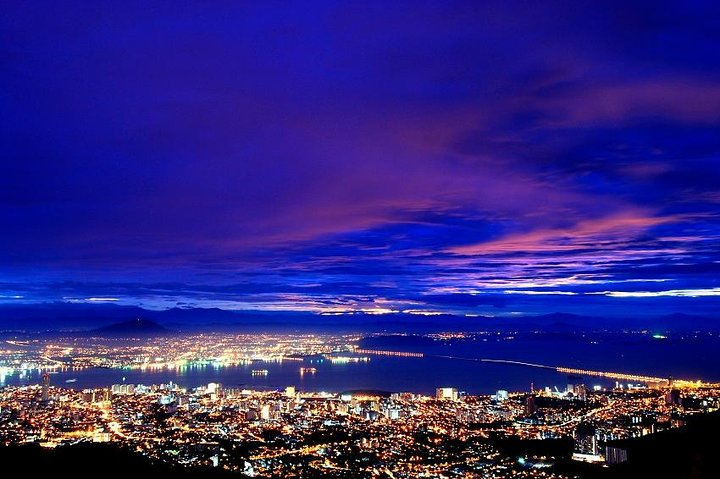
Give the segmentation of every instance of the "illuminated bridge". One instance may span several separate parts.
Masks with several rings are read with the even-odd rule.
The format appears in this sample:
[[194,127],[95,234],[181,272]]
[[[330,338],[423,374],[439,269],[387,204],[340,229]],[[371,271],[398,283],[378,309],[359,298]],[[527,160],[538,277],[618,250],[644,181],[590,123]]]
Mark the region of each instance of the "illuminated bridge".
[[[648,383],[670,383],[668,378],[608,371],[600,371],[566,367],[564,366],[552,366],[536,363],[502,359],[474,358],[439,355],[427,355],[417,352],[390,351],[384,350],[358,349],[354,352],[363,354],[388,356],[421,358],[428,357],[442,358],[446,359],[504,364],[547,369],[553,370],[563,374],[583,376],[605,377],[618,380]],[[676,380],[672,383],[680,387],[696,387],[704,385],[701,381]]]
[[549,366],[535,363],[498,359],[479,359],[479,361],[484,362],[500,363],[524,366],[555,370],[556,372],[572,375],[585,376],[604,377],[627,381],[633,381],[649,383],[655,383],[668,382],[667,378],[649,376],[606,371],[599,371],[575,368],[571,368],[562,366]]
[[406,357],[423,358],[425,354],[416,352],[391,351],[385,350],[359,349],[355,349],[355,353],[361,354],[376,355],[387,356],[402,357]]
[[630,374],[615,372],[606,372],[572,368],[562,367],[555,367],[556,371],[567,374],[589,376],[605,377],[628,381],[634,381],[650,383],[656,382],[654,383],[668,382],[667,378],[656,377]]

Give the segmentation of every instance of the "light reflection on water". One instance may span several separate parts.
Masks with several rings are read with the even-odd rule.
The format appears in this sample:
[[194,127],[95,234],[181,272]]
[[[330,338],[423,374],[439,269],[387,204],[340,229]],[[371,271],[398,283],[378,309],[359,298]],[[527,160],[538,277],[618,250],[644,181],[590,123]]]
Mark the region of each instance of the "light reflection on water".
[[[472,394],[492,393],[499,389],[514,391],[528,391],[531,383],[537,388],[548,386],[564,389],[569,382],[568,377],[555,371],[527,367],[446,359],[435,357],[415,358],[372,356],[368,362],[333,362],[316,357],[278,361],[252,361],[230,366],[209,362],[200,365],[191,363],[172,369],[95,369],[60,371],[51,375],[51,385],[79,389],[108,386],[122,382],[147,385],[173,382],[188,389],[216,381],[229,388],[278,389],[293,386],[302,391],[341,391],[355,389],[374,389],[432,394],[437,387],[454,387]],[[495,340],[491,337],[469,340],[436,341],[420,337],[373,337],[362,340],[360,347],[371,349],[422,352],[426,354],[510,359],[553,365],[686,379],[720,380],[720,337],[708,336],[698,339],[669,338],[661,341],[645,335],[604,334],[587,337],[575,335],[528,335],[510,340]],[[0,384],[13,385],[41,383],[41,373],[36,370],[10,374],[0,369]],[[614,381],[594,378],[584,378],[587,385],[611,385]],[[299,374],[302,367],[317,369],[315,374]],[[267,369],[267,375],[252,375],[252,369]]]
[[[432,394],[437,387],[451,386],[472,393],[491,393],[498,389],[527,390],[531,384],[564,387],[567,381],[564,376],[551,371],[492,364],[459,362],[437,358],[386,358],[382,357],[365,362],[333,363],[329,361],[315,360],[280,362],[256,362],[231,366],[205,365],[187,365],[173,369],[106,369],[100,368],[58,371],[51,374],[51,385],[76,389],[103,387],[122,383],[151,385],[172,382],[188,389],[212,382],[218,382],[227,388],[243,388],[261,390],[283,389],[287,386],[294,386],[301,391],[325,391],[338,392],[355,389],[376,389],[390,391],[403,391]],[[34,370],[5,376],[2,385],[16,385],[37,384],[41,382],[42,372]],[[268,375],[252,375],[254,369],[267,369]],[[315,373],[300,373],[302,367],[316,369]]]

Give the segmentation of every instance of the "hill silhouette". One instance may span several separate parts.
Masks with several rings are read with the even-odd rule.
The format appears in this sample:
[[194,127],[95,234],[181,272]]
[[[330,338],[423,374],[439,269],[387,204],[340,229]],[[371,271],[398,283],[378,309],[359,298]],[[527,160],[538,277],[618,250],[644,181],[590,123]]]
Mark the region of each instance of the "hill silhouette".
[[151,336],[164,335],[173,332],[153,321],[141,318],[137,318],[133,320],[116,323],[89,331],[89,334],[96,336],[107,336],[114,337],[118,336],[122,337],[127,336]]
[[170,477],[178,479],[237,478],[248,477],[243,475],[206,467],[196,467],[188,468],[174,466],[154,461],[129,449],[111,444],[83,444],[59,447],[51,450],[44,449],[35,444],[15,446],[0,446],[0,459],[5,464],[12,464],[21,469],[23,475],[29,477],[69,477],[73,476],[82,477],[93,475],[109,477],[154,477],[159,478]]

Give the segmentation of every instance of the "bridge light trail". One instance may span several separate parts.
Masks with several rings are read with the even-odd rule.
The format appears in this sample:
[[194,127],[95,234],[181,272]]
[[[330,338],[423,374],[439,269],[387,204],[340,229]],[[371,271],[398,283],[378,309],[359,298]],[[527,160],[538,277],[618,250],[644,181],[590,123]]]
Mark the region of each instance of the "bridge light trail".
[[555,368],[557,372],[569,374],[589,376],[604,377],[628,381],[634,381],[650,383],[668,382],[667,378],[631,374],[614,372],[597,371],[564,367],[560,366]]
[[677,380],[672,381],[668,378],[618,372],[608,371],[600,371],[562,366],[552,366],[536,363],[512,360],[485,358],[475,358],[441,355],[425,355],[424,353],[380,350],[358,349],[354,352],[364,354],[402,357],[431,358],[429,357],[457,360],[515,365],[529,367],[554,370],[559,373],[572,375],[602,377],[626,381],[632,381],[646,383],[659,383],[672,384],[679,387],[701,387],[707,385],[701,381]]
[[362,354],[377,355],[386,356],[403,357],[407,357],[422,358],[426,356],[422,353],[414,352],[392,351],[386,350],[359,349],[356,349],[354,353]]

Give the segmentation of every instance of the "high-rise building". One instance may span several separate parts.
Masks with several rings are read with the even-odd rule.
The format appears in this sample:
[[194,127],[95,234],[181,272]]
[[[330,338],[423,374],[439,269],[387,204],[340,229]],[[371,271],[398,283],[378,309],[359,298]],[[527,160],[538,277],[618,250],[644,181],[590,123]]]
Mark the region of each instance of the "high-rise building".
[[575,396],[578,400],[585,401],[587,400],[587,387],[583,384],[576,384],[574,387],[574,391],[573,391]]
[[678,389],[671,389],[666,393],[665,398],[665,403],[668,405],[680,405],[681,401],[681,397],[680,390]]
[[270,405],[268,404],[264,404],[261,409],[260,416],[261,420],[269,420],[271,419],[270,412]]
[[41,400],[45,403],[49,401],[49,387],[50,377],[48,373],[47,372],[43,374],[42,378],[43,382],[42,385]]
[[529,395],[525,400],[524,408],[525,410],[525,416],[531,416],[535,414],[537,409],[535,401],[535,396],[533,395]]
[[566,392],[568,397],[579,400],[584,401],[587,399],[587,389],[585,385],[581,383],[572,383],[567,385]]
[[114,384],[111,388],[112,394],[135,394],[135,384]]
[[584,454],[599,455],[598,441],[595,427],[593,425],[581,423],[576,428],[574,432],[575,446],[575,451]]
[[296,394],[296,390],[295,386],[287,386],[285,389],[285,396],[288,398],[294,398]]
[[508,399],[509,397],[508,391],[504,390],[498,390],[496,393],[496,400],[499,401],[504,401]]
[[441,388],[436,388],[436,399],[441,400],[447,400],[456,401],[458,398],[458,391],[454,388],[445,387]]
[[608,445],[605,449],[605,459],[607,464],[612,465],[621,463],[627,461],[627,449],[620,447],[612,446]]
[[396,407],[390,407],[392,408],[387,408],[384,412],[386,417],[391,420],[395,420],[400,418],[400,409]]
[[85,389],[82,391],[82,395],[83,401],[88,402],[95,402],[95,391],[92,389]]

